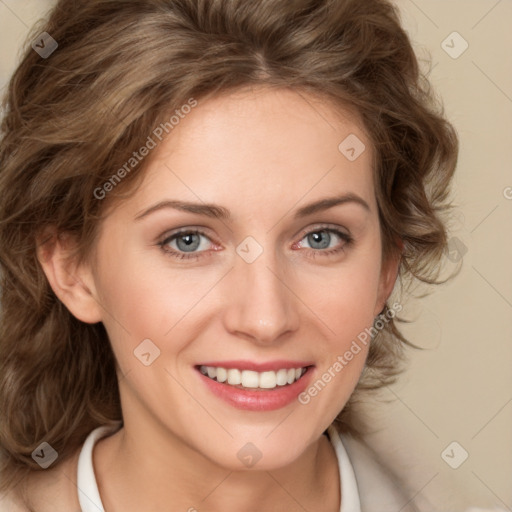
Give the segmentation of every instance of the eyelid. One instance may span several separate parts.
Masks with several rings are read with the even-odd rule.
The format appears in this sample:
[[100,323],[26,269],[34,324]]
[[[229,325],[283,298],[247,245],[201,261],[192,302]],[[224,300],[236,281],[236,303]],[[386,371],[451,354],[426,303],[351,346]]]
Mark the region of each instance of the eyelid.
[[[181,252],[174,249],[164,249],[168,244],[176,239],[181,234],[196,234],[206,237],[213,244],[221,245],[208,233],[209,229],[202,226],[188,226],[179,228],[167,232],[158,239],[161,240],[157,243],[163,251],[172,257],[179,259],[197,259],[211,255],[211,250],[205,250],[197,252]],[[292,245],[295,246],[303,240],[308,235],[315,232],[325,231],[333,233],[343,240],[344,244],[340,247],[336,249],[325,249],[303,248],[308,252],[312,252],[316,257],[316,253],[326,255],[337,252],[342,251],[345,245],[350,245],[353,241],[353,237],[347,229],[337,225],[333,225],[324,223],[320,223],[303,229],[298,233],[298,240]]]
[[158,241],[159,240],[163,242],[169,239],[185,233],[197,233],[204,236],[208,238],[213,242],[214,238],[210,233],[209,229],[203,226],[195,226],[191,225],[193,226],[188,226],[180,228],[172,229],[165,232],[165,233],[158,237]]
[[[209,232],[210,230],[204,226],[196,226],[192,225],[167,231],[157,238],[162,243],[182,233],[192,233],[190,232],[198,233],[208,238],[213,242],[218,243],[211,235]],[[341,226],[325,223],[319,223],[300,230],[293,238],[300,237],[298,241],[303,240],[301,239],[312,232],[326,230],[338,231],[344,234],[348,237],[351,237],[350,231],[347,229]]]
[[297,236],[301,239],[312,232],[321,231],[325,230],[326,231],[332,231],[339,232],[351,238],[352,237],[349,230],[341,226],[325,223],[319,223],[304,229],[299,232]]

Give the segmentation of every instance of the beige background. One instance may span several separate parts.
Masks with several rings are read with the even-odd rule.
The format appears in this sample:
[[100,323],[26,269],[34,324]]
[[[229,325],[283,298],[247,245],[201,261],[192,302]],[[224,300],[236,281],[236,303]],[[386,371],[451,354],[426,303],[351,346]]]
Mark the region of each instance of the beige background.
[[[511,0],[397,0],[406,26],[422,59],[431,56],[432,68],[429,77],[444,102],[447,115],[457,128],[461,141],[461,150],[454,190],[458,207],[450,236],[457,237],[467,250],[462,259],[462,272],[450,284],[440,287],[426,299],[408,303],[408,316],[418,319],[406,331],[413,342],[428,350],[410,352],[410,367],[398,384],[383,391],[382,398],[395,400],[388,405],[370,404],[374,420],[381,430],[369,440],[384,455],[395,460],[424,511],[457,511],[472,506],[512,509],[512,110],[512,39],[511,35],[512,5]],[[25,37],[33,23],[44,14],[52,2],[43,0],[0,0],[0,88],[4,87],[15,65]],[[461,446],[447,452],[456,463],[464,448],[470,456],[458,469],[452,469],[440,455],[453,440]],[[458,58],[453,58],[441,47],[443,40],[452,54],[463,49],[463,41],[458,35],[447,37],[455,31],[470,45]],[[447,270],[456,266],[447,258]]]

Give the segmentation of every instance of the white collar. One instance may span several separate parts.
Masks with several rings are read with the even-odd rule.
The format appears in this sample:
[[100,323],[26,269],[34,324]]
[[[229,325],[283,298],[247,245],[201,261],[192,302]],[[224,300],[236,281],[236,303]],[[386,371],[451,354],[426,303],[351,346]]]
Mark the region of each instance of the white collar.
[[333,446],[338,460],[338,464],[340,479],[340,485],[342,500],[340,512],[361,512],[361,507],[357,482],[352,464],[337,429],[331,424],[326,431]]
[[[83,445],[79,456],[77,477],[78,497],[82,512],[105,512],[100,496],[93,468],[92,453],[94,445],[98,440],[115,431],[118,427],[106,426],[101,426],[91,432],[86,439]],[[329,439],[334,448],[338,462],[342,500],[340,512],[361,512],[361,508],[357,483],[352,465],[338,432],[332,424],[327,430]]]

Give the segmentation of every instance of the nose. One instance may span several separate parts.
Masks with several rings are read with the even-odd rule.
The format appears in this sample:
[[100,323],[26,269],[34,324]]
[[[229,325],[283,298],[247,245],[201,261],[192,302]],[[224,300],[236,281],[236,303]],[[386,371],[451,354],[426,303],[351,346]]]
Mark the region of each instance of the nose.
[[254,262],[248,263],[237,255],[234,269],[230,272],[229,291],[230,296],[224,316],[225,328],[235,336],[244,338],[261,345],[268,345],[276,342],[297,329],[299,322],[298,301],[293,292],[293,287],[283,265],[278,265],[274,256],[268,251],[263,252]]

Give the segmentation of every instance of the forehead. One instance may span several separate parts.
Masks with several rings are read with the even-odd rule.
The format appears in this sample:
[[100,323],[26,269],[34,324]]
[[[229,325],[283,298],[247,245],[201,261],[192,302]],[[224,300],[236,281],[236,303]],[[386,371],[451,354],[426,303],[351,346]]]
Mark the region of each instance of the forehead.
[[355,113],[318,96],[286,89],[248,88],[243,90],[198,101],[198,105],[187,114],[182,116],[168,137],[159,142],[152,151],[142,184],[127,206],[131,210],[144,208],[148,202],[168,196],[193,201],[202,201],[228,204],[238,201],[241,206],[255,208],[262,205],[290,206],[304,198],[310,201],[317,197],[347,192],[365,196],[368,203],[373,198],[372,147],[359,119]]

